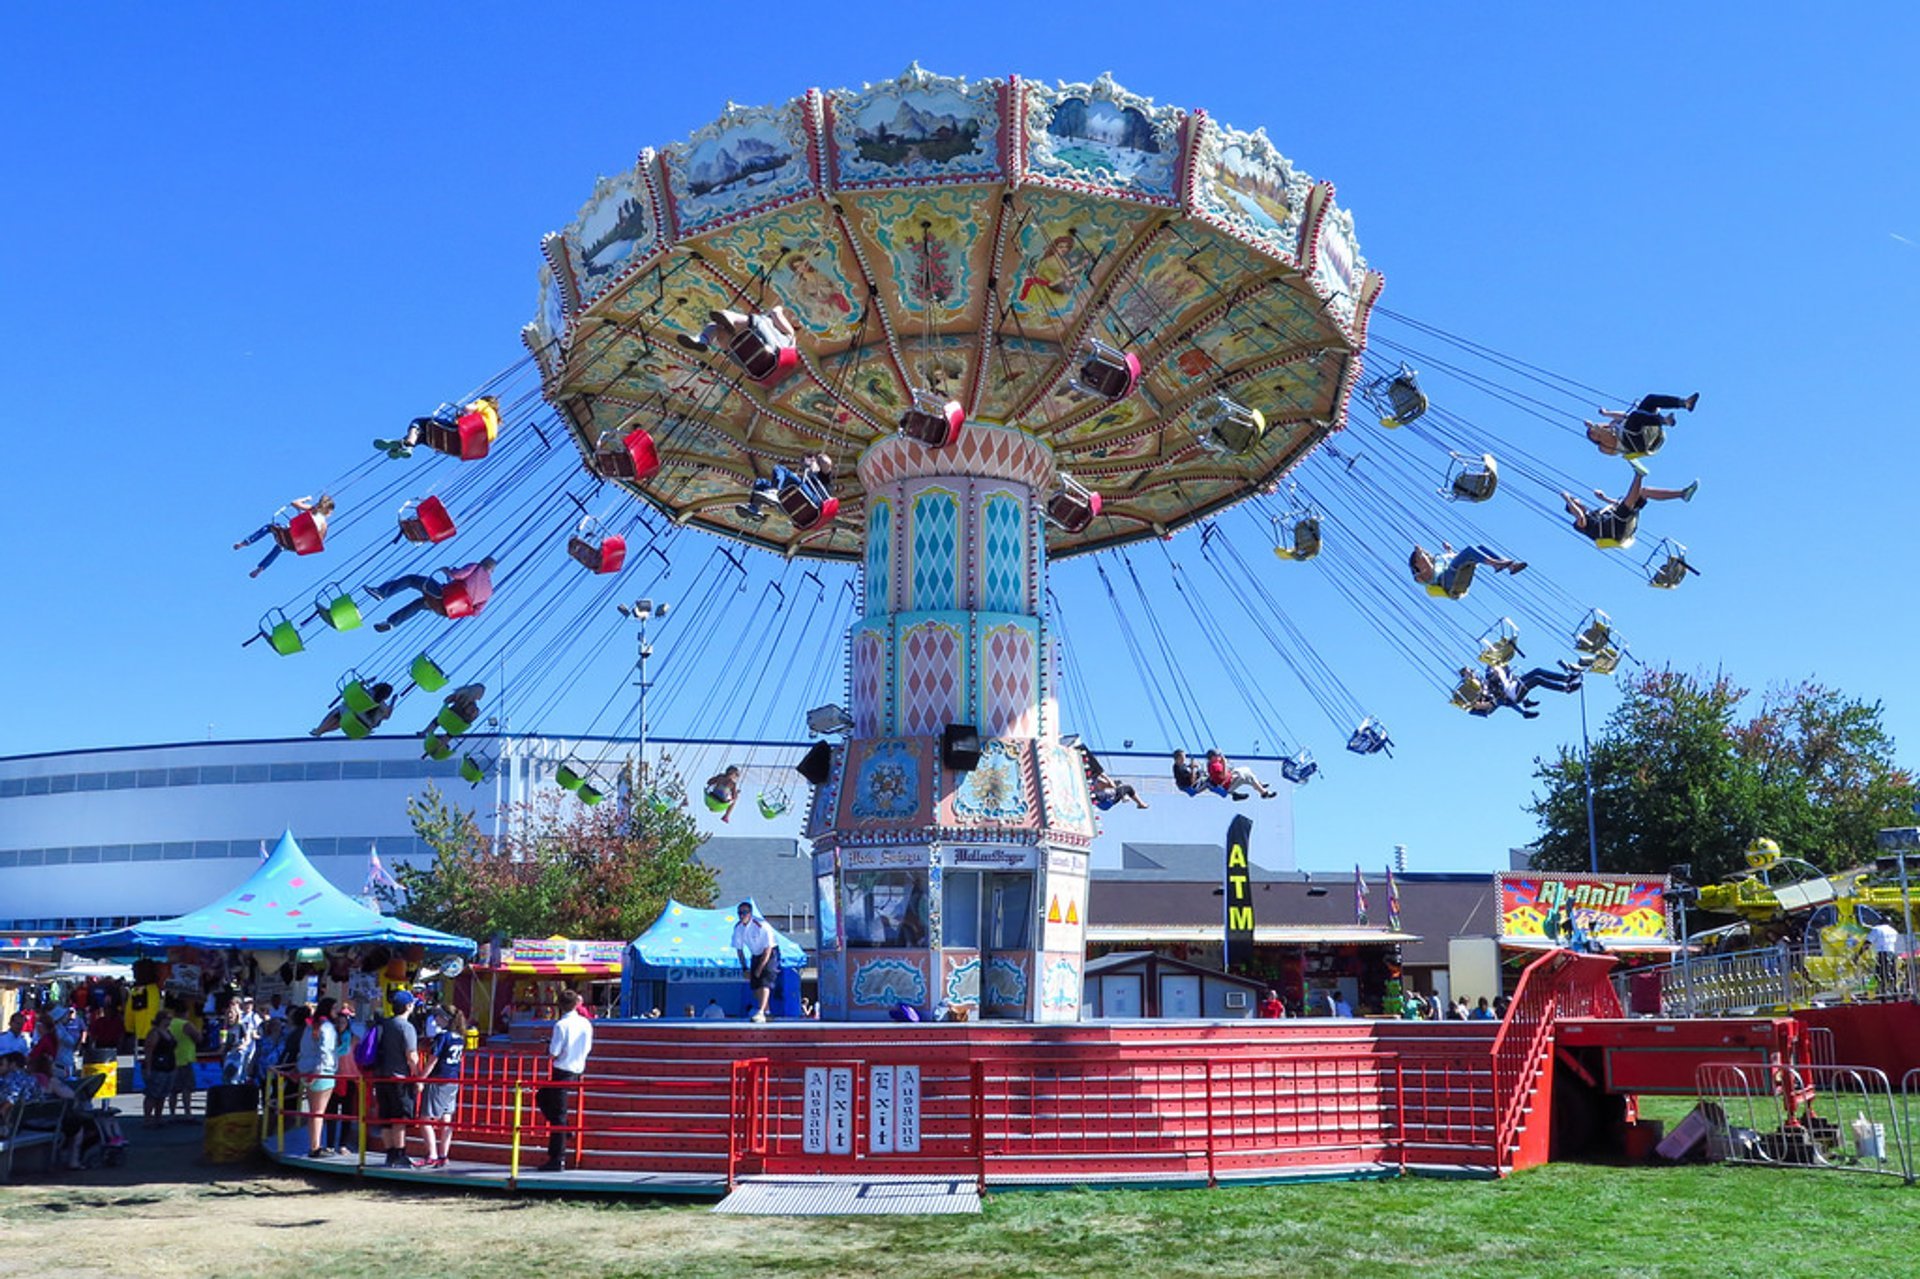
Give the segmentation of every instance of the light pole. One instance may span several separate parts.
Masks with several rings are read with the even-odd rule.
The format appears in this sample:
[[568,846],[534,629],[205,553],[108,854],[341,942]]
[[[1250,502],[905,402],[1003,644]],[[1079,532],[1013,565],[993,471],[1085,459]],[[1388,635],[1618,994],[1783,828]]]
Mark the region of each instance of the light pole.
[[620,613],[637,621],[638,629],[637,672],[638,704],[638,749],[640,773],[639,782],[644,787],[648,767],[646,757],[648,726],[646,705],[650,682],[647,677],[647,663],[652,654],[652,649],[647,640],[647,624],[654,616],[664,620],[670,611],[669,603],[644,597],[631,604],[621,604],[617,606]]
[[1582,733],[1582,754],[1584,791],[1589,849],[1590,873],[1599,874],[1594,794],[1591,767],[1585,681],[1580,686],[1580,698]]

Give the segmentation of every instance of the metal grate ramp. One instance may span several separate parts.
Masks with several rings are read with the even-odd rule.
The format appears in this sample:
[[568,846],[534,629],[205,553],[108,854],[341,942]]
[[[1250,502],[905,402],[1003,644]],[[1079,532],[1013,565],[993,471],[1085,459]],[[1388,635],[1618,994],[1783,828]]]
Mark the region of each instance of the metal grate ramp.
[[932,1176],[903,1176],[880,1178],[816,1176],[762,1176],[741,1177],[734,1191],[712,1209],[718,1214],[791,1216],[978,1214],[982,1204],[973,1179]]

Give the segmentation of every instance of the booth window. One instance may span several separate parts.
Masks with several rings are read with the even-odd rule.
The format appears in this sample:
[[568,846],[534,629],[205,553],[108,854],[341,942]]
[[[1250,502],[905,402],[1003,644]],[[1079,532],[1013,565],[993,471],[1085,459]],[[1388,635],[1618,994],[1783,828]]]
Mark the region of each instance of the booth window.
[[925,946],[928,940],[928,872],[922,868],[909,870],[844,871],[843,918],[847,948],[911,948]]
[[819,948],[829,950],[838,948],[838,904],[836,894],[834,873],[829,872],[816,876],[815,893],[817,928],[817,944]]

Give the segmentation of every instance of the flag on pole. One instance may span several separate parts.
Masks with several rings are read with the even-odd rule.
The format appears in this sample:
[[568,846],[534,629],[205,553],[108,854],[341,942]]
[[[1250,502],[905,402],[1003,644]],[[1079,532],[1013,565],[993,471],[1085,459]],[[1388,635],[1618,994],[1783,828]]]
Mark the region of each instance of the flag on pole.
[[1389,929],[1396,932],[1401,930],[1401,909],[1398,885],[1391,863],[1386,869],[1388,924]]
[[1364,926],[1368,921],[1367,884],[1359,864],[1356,862],[1354,892],[1356,923]]
[[379,857],[376,844],[370,844],[368,868],[361,896],[369,901],[392,903],[403,890],[399,882],[386,870]]

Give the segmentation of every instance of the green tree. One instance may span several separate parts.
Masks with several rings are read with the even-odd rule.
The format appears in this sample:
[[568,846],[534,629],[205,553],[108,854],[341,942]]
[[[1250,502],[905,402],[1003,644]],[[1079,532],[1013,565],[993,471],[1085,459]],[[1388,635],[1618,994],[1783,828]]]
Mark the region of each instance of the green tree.
[[579,938],[630,938],[654,922],[670,897],[698,906],[711,906],[717,888],[712,870],[696,860],[702,839],[686,809],[684,790],[676,777],[664,776],[641,792],[643,800],[627,807],[610,803],[587,807],[570,795],[551,795],[506,810],[499,842],[481,833],[471,812],[453,807],[434,787],[408,805],[416,834],[436,852],[432,866],[400,868],[396,875],[408,894],[407,917],[425,925],[473,938],[562,935]]
[[[1740,718],[1750,694],[1722,673],[1709,678],[1663,668],[1643,670],[1629,681],[1625,697],[1590,746],[1599,870],[1617,873],[1663,873],[1676,864],[1690,863],[1696,883],[1720,878],[1741,868],[1746,846],[1759,835],[1773,837],[1791,854],[1832,870],[1871,858],[1877,829],[1906,822],[1914,791],[1913,778],[1894,764],[1894,742],[1884,729],[1880,704],[1860,702],[1811,681],[1761,696],[1750,719]],[[1579,748],[1571,745],[1536,763],[1538,790],[1529,808],[1542,825],[1534,861],[1541,869],[1587,869],[1589,862],[1584,776]]]

